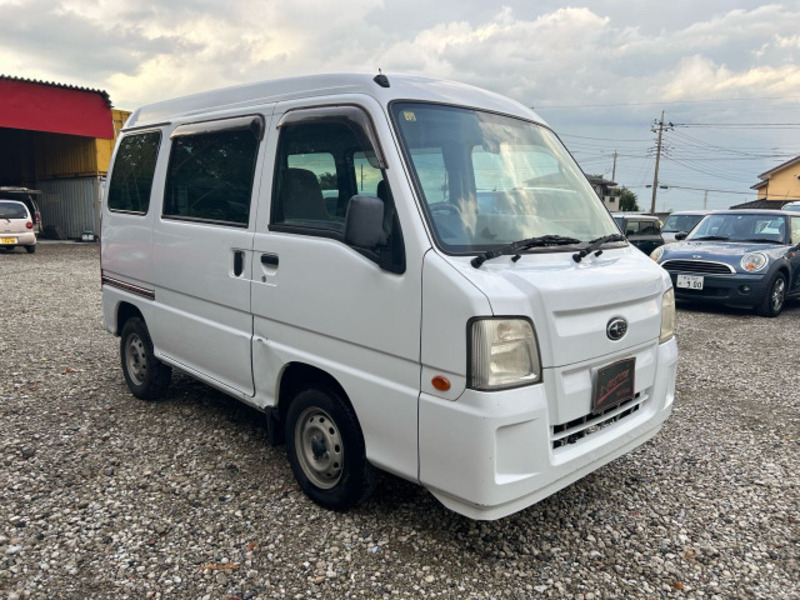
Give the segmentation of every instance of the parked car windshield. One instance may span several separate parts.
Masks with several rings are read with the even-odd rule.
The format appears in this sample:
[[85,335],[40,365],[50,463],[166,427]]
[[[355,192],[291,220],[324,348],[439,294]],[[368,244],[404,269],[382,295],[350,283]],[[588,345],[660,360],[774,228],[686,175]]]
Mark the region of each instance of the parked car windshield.
[[531,237],[558,235],[587,242],[619,231],[580,169],[554,134],[546,128],[528,121],[470,109],[419,103],[393,103],[392,113],[429,220],[439,244],[446,251],[456,253],[472,253]]
[[786,243],[786,229],[784,217],[766,214],[714,214],[706,217],[686,239],[694,241],[711,240],[742,242],[750,241],[770,243]]
[[692,230],[695,225],[702,220],[704,215],[670,215],[666,220],[662,228],[663,232],[667,233],[688,232]]
[[7,219],[24,219],[28,218],[27,210],[23,204],[15,201],[0,201],[0,218]]

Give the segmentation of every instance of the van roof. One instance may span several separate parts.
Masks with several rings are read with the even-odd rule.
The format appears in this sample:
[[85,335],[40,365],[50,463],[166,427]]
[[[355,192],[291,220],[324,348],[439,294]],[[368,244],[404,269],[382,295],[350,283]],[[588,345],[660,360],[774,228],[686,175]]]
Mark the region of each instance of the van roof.
[[286,100],[350,94],[360,94],[371,96],[384,106],[393,100],[413,100],[443,103],[484,109],[545,123],[532,110],[519,103],[499,94],[461,83],[418,76],[402,75],[387,75],[390,87],[386,88],[375,82],[373,75],[349,73],[320,75],[278,79],[213,90],[146,105],[133,112],[125,124],[125,129],[135,128],[166,123],[178,118],[200,115],[216,111],[260,105]]

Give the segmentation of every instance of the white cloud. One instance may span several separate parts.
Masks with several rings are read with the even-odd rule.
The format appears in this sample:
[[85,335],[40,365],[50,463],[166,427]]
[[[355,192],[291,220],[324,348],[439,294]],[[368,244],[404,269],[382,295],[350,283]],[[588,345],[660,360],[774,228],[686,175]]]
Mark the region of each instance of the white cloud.
[[136,7],[109,0],[15,1],[0,0],[0,20],[17,24],[11,34],[0,40],[0,72],[59,80],[108,90],[117,105],[126,107],[215,87],[289,75],[352,70],[423,73],[479,84],[531,104],[565,104],[684,99],[732,94],[761,95],[765,85],[776,93],[798,95],[796,56],[800,41],[793,25],[800,21],[800,11],[776,4],[717,12],[682,27],[655,28],[656,14],[648,25],[627,21],[624,13],[583,7],[556,7],[537,14],[529,6],[476,12],[478,3],[443,0],[453,11],[438,5],[436,14],[453,14],[455,18],[411,31],[407,24],[397,30],[372,17],[392,0],[350,0],[345,4],[319,0],[243,0],[222,5],[211,0],[179,0]]
[[786,65],[778,67],[755,67],[744,71],[734,72],[722,65],[716,65],[709,59],[697,55],[683,59],[677,67],[669,75],[669,79],[662,89],[662,98],[667,101],[703,98],[748,96],[749,95],[770,96],[793,95],[800,94],[800,65]]

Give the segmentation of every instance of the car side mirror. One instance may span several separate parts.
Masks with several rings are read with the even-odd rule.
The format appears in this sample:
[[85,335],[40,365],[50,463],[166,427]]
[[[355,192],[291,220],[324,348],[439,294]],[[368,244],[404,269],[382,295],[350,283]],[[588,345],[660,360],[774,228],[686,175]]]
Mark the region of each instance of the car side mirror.
[[679,240],[683,240],[688,236],[688,232],[682,231],[675,234],[675,239],[681,241]]
[[357,248],[373,250],[387,242],[383,227],[383,223],[385,207],[383,201],[375,196],[355,195],[349,201],[345,220],[344,239],[345,243]]

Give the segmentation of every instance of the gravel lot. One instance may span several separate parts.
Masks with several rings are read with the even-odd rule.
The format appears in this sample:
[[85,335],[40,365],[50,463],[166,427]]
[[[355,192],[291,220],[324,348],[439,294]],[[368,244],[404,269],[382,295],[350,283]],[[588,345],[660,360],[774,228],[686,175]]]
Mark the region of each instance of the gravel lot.
[[682,308],[677,316],[681,355],[675,412],[660,435],[643,447],[533,507],[499,522],[476,523],[443,509],[424,489],[387,476],[370,503],[347,515],[328,513],[306,499],[294,482],[283,448],[268,447],[264,422],[256,412],[184,376],[174,376],[169,398],[153,405],[129,394],[118,364],[118,342],[102,326],[97,245],[40,245],[36,254],[0,254],[0,599],[39,598],[185,598],[189,599],[338,598],[800,598],[800,459],[800,371],[796,348],[800,339],[800,305],[794,303],[777,319],[760,319],[742,311]]

